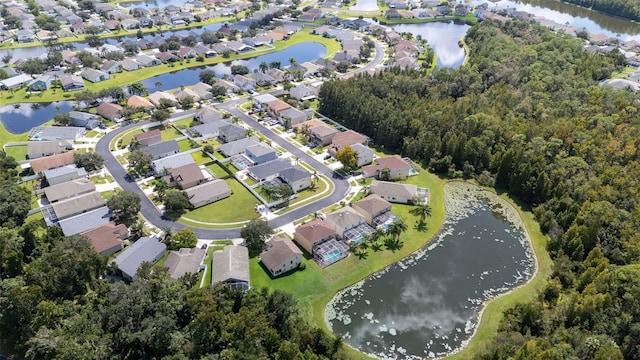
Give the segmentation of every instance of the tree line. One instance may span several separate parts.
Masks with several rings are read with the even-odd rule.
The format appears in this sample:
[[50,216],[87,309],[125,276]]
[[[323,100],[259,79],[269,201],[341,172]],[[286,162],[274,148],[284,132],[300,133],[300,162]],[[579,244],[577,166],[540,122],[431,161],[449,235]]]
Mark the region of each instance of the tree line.
[[638,1],[630,0],[562,0],[562,1],[594,10],[602,13],[636,21],[640,20],[640,4]]
[[604,56],[583,51],[583,41],[564,34],[556,34],[538,25],[515,21],[503,24],[486,21],[469,29],[466,40],[470,50],[468,65],[458,69],[440,69],[430,74],[396,69],[371,76],[359,75],[349,80],[324,83],[320,93],[320,112],[348,127],[370,136],[382,148],[411,157],[435,172],[450,177],[474,178],[482,184],[509,191],[530,207],[544,232],[549,235],[548,249],[554,260],[552,277],[538,297],[509,311],[502,323],[498,337],[479,358],[490,359],[578,358],[585,359],[636,359],[640,358],[640,243],[640,200],[637,180],[640,176],[638,96],[630,91],[599,87],[598,83],[623,66],[616,54]]

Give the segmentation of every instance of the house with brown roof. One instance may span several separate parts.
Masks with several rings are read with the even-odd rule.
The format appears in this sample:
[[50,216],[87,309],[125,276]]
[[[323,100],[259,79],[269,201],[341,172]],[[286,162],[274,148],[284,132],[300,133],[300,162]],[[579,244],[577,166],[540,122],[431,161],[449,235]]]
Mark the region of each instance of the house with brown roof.
[[374,219],[386,213],[391,212],[392,204],[374,193],[352,204],[352,208],[362,215],[367,223],[371,226],[376,227],[377,224],[374,223]]
[[74,164],[74,160],[73,151],[69,151],[64,153],[45,157],[32,160],[30,162],[31,167],[36,174],[43,172],[45,170],[52,169],[60,167],[67,165]]
[[289,104],[281,100],[274,100],[276,101],[269,102],[267,105],[267,113],[275,119],[279,119],[281,115],[282,112],[288,109],[289,109],[293,108]]
[[374,194],[378,194],[381,198],[390,202],[407,204],[414,203],[415,199],[419,196],[417,186],[412,184],[404,184],[392,182],[373,180],[370,186],[370,191]]
[[130,97],[127,101],[127,106],[133,108],[137,108],[152,109],[155,107],[150,101],[143,97],[141,96],[135,95]]
[[[386,157],[375,159],[373,164],[362,167],[362,176],[365,178],[369,178],[374,177],[378,179],[388,180],[403,179],[408,177],[412,166],[404,160],[398,155],[394,155]],[[388,168],[388,175],[384,174]]]
[[314,250],[320,245],[330,240],[335,239],[336,235],[337,235],[333,226],[322,219],[315,219],[307,223],[297,227],[294,234],[294,240],[304,249],[310,254],[314,256]]
[[134,136],[134,140],[135,140],[140,143],[140,145],[144,147],[145,146],[153,145],[162,142],[161,130],[156,129],[155,130],[147,131],[140,134],[138,134]]
[[327,145],[331,143],[334,136],[340,133],[338,130],[323,123],[323,124],[313,127],[309,131],[310,136],[312,141],[322,146]]
[[203,183],[185,190],[190,203],[195,208],[197,208],[231,196],[233,192],[229,187],[225,180],[217,179],[212,181]]
[[202,172],[198,165],[194,163],[188,164],[171,169],[169,173],[165,178],[165,180],[169,186],[176,187],[183,190],[199,185],[205,182],[206,180],[202,173]]
[[177,251],[171,251],[168,256],[163,266],[168,268],[168,272],[171,278],[178,279],[188,274],[197,274],[200,270],[204,269],[204,265],[202,263],[206,255],[206,250],[199,248],[182,248]]
[[122,119],[122,107],[121,105],[108,102],[102,102],[96,109],[96,113],[101,116],[109,120],[114,121]]
[[332,137],[331,144],[332,149],[334,152],[341,149],[343,147],[348,145],[350,146],[358,143],[361,144],[365,144],[369,141],[368,137],[355,131],[351,130],[347,130],[347,131],[336,134]]
[[123,240],[129,237],[129,232],[125,224],[121,224],[117,225],[110,221],[109,223],[85,232],[81,233],[82,236],[88,238],[93,248],[102,256],[108,256],[123,249]]
[[267,242],[267,248],[260,255],[260,260],[273,277],[280,275],[297,268],[302,263],[302,252],[290,239],[285,236],[278,236]]

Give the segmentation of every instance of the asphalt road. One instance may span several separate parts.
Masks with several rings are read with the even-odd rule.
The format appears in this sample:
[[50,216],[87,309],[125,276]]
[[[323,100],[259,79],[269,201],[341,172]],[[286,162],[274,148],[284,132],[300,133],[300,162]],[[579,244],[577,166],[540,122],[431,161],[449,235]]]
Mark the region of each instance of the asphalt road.
[[[165,218],[147,196],[142,192],[135,182],[126,180],[127,172],[110,151],[109,146],[110,142],[121,133],[149,122],[145,121],[125,126],[110,132],[100,139],[96,145],[96,152],[103,157],[105,166],[123,190],[131,191],[137,193],[141,199],[141,213],[148,222],[161,229],[167,227],[178,229],[186,227],[192,228],[200,239],[215,239],[238,238],[240,233],[240,228],[226,229],[208,229],[189,226]],[[248,99],[239,99],[219,106],[241,119],[275,143],[284,148],[321,173],[333,180],[334,190],[330,195],[289,212],[269,221],[271,227],[276,228],[343,200],[349,189],[349,184],[347,180],[333,178],[334,172],[330,169],[301,150],[291,144],[234,107],[239,103],[246,102]]]

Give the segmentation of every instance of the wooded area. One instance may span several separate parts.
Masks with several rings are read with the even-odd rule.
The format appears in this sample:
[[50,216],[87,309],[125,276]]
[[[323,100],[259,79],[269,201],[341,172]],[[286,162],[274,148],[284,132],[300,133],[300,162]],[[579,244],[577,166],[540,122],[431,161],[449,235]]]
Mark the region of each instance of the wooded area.
[[370,77],[361,75],[348,80],[325,83],[321,90],[320,112],[348,127],[368,135],[385,150],[401,153],[423,163],[444,176],[474,178],[481,183],[509,191],[531,207],[545,232],[550,236],[548,248],[554,260],[554,272],[545,290],[529,303],[510,310],[506,316],[497,339],[480,359],[505,359],[510,356],[520,359],[554,358],[563,359],[640,359],[640,233],[638,130],[638,97],[631,92],[598,87],[599,82],[625,63],[618,52],[605,56],[584,52],[582,40],[566,35],[557,35],[541,26],[510,21],[505,24],[485,22],[470,29],[466,41],[470,49],[469,65],[455,70],[441,69],[429,76],[420,73],[395,70]]
[[640,20],[640,3],[636,0],[561,0],[561,1],[591,9],[606,14],[624,18],[636,21]]

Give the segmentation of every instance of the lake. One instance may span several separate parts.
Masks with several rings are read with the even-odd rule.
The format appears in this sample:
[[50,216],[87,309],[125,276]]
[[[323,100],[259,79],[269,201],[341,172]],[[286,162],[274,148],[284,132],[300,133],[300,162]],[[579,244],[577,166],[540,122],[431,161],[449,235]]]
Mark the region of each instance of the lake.
[[356,4],[355,5],[350,7],[349,10],[368,11],[379,10],[379,7],[377,3],[377,0],[357,0]]
[[[142,83],[152,92],[159,90],[175,89],[183,85],[188,86],[193,85],[199,82],[199,75],[202,70],[207,69],[213,70],[219,78],[225,75],[231,75],[231,65],[242,65],[247,66],[250,72],[258,68],[260,63],[264,61],[268,64],[274,61],[280,61],[282,67],[290,65],[290,59],[295,58],[298,63],[301,63],[314,60],[326,54],[326,47],[320,43],[312,42],[304,42],[289,47],[280,51],[243,60],[236,60],[226,63],[220,63],[214,66],[205,66],[181,70],[175,72],[167,73],[143,80]],[[163,83],[160,88],[155,87],[156,82]]]
[[438,67],[447,67],[456,68],[462,65],[466,56],[464,49],[458,44],[460,40],[464,38],[470,26],[465,24],[457,24],[453,22],[429,22],[431,23],[411,24],[403,24],[392,26],[396,32],[409,32],[415,36],[419,35],[428,42],[429,46],[434,50],[437,60]]
[[60,101],[51,103],[27,103],[7,105],[0,107],[0,120],[6,130],[13,134],[19,134],[24,133],[30,130],[34,127],[39,126],[53,118],[57,114],[61,112],[67,112],[73,109],[74,102],[70,101]]
[[361,351],[382,359],[413,359],[442,356],[462,348],[474,333],[479,319],[478,314],[487,301],[527,281],[534,272],[535,262],[527,235],[516,210],[503,199],[470,184],[456,182],[445,185],[445,202],[447,215],[440,234],[429,247],[337,294],[327,305],[325,317],[334,334],[343,336],[346,343]]

